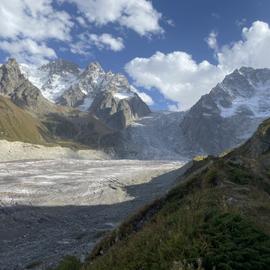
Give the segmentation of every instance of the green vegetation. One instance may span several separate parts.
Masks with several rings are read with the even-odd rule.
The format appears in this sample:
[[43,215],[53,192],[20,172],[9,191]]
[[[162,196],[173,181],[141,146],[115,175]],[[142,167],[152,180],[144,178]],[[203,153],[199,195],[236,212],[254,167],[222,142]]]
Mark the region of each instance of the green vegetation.
[[[145,220],[143,228],[136,231],[134,223],[139,216],[143,217],[148,214],[146,209],[108,236],[95,248],[89,260],[82,269],[87,270],[101,270],[105,269],[116,270],[133,270],[137,269],[148,270],[176,270],[201,269],[210,270],[214,269],[229,270],[239,269],[248,270],[255,270],[266,269],[270,264],[270,242],[269,229],[261,224],[259,216],[263,214],[265,218],[264,223],[270,223],[270,198],[258,200],[251,191],[244,193],[240,186],[244,185],[248,188],[252,188],[254,183],[261,180],[253,179],[253,173],[248,169],[225,160],[219,160],[212,163],[210,159],[209,166],[197,174],[193,171],[186,176],[184,182],[170,192],[165,199],[159,201],[148,207],[149,211],[156,210],[149,220]],[[243,206],[240,202],[240,198],[247,204]],[[263,194],[264,190],[259,190],[258,194]],[[249,210],[250,205],[254,211]]]
[[[121,225],[120,227],[109,234],[95,247],[87,261],[80,269],[85,270],[215,270],[264,270],[270,267],[270,181],[269,172],[270,156],[269,152],[270,144],[267,148],[263,142],[266,137],[255,137],[242,147],[221,158],[208,157],[194,162],[194,164],[179,181],[178,185],[163,198],[147,206]],[[270,124],[268,129],[264,129],[263,134],[269,136]]]
[[79,270],[81,268],[81,264],[79,260],[76,258],[72,256],[67,256],[67,258],[66,256],[55,270]]

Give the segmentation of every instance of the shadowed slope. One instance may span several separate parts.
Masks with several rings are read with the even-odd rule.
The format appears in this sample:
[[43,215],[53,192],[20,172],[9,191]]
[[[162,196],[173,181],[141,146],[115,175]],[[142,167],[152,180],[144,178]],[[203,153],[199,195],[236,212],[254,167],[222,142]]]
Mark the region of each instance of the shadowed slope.
[[211,269],[231,270],[236,269],[251,270],[268,269],[270,262],[270,174],[269,168],[270,162],[270,146],[269,141],[270,127],[269,120],[263,123],[253,137],[244,145],[222,158],[210,158],[195,163],[182,178],[183,182],[176,187],[163,199],[144,209],[107,236],[93,251],[88,262],[82,268],[88,270],[123,269],[164,269],[179,270],[198,269],[213,270]]

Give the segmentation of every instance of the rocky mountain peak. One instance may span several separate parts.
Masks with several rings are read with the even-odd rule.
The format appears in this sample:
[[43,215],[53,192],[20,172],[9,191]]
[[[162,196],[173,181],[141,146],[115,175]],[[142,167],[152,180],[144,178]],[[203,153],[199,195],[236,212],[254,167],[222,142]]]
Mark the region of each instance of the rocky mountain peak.
[[86,68],[84,72],[85,73],[92,74],[94,73],[103,74],[105,73],[102,67],[99,62],[93,62],[89,64]]
[[7,74],[11,75],[12,76],[20,76],[22,75],[21,72],[19,65],[15,59],[14,58],[10,58],[6,63],[1,66],[2,71],[3,71]]
[[199,151],[209,154],[216,154],[235,146],[243,142],[251,136],[261,122],[270,116],[270,69],[255,69],[246,67],[242,67],[227,75],[224,80],[212,89],[210,93],[204,96],[187,112],[181,125],[185,134],[191,145],[195,147]]
[[237,69],[232,73],[228,75],[227,75],[221,84],[225,92],[227,92],[232,98],[243,97],[251,97],[254,93],[254,88],[246,76]]
[[9,58],[6,64],[3,64],[8,67],[18,68],[19,70],[19,65],[16,60],[17,59],[11,58]]
[[10,95],[21,80],[25,80],[25,79],[21,72],[18,64],[16,60],[12,58],[0,67],[0,94],[5,95]]
[[14,103],[20,107],[39,113],[43,113],[55,108],[54,105],[47,100],[43,97],[41,91],[36,87],[25,77],[21,71],[20,66],[15,59],[10,59],[0,67],[0,94],[9,97]]
[[[98,62],[91,62],[82,73],[76,65],[62,59],[51,62],[36,69],[23,65],[21,67],[26,77],[37,87],[41,89],[42,93],[46,98],[55,103],[66,106],[74,107],[82,111],[91,111],[101,116],[106,116],[106,123],[108,123],[108,119],[114,115],[121,115],[123,126],[135,119],[148,114],[150,111],[146,104],[140,98],[132,88],[127,79],[124,75],[105,71]],[[106,113],[99,106],[105,106]],[[94,103],[95,109],[90,107]]]

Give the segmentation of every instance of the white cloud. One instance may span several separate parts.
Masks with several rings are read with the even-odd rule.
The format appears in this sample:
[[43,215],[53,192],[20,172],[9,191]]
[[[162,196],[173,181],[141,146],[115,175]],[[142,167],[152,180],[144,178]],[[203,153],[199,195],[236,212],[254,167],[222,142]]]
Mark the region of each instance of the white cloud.
[[207,61],[203,61],[198,63],[188,54],[184,52],[178,51],[166,54],[158,52],[148,58],[136,58],[129,62],[125,68],[128,73],[134,80],[137,85],[149,88],[155,88],[161,92],[165,97],[173,101],[177,102],[177,106],[182,110],[188,109],[199,99],[201,95],[208,93],[216,84],[222,80],[225,75],[242,66],[249,66],[257,68],[270,67],[270,56],[269,52],[270,44],[270,29],[268,24],[260,21],[255,21],[250,28],[243,28],[241,40],[232,43],[219,48],[217,45],[216,34],[211,34],[208,44],[214,50],[214,54],[219,64],[212,64]]
[[[100,35],[88,32],[94,26],[98,27],[105,26],[112,23],[115,28],[119,27],[132,29],[143,36],[164,32],[159,23],[162,16],[153,6],[151,1],[145,0],[43,0],[0,0],[0,42],[8,43],[12,44],[12,48],[8,49],[5,45],[5,52],[11,56],[15,57],[14,50],[15,42],[20,41],[17,49],[30,40],[35,43],[40,47],[45,47],[49,48],[50,41],[61,41],[67,43],[73,53],[84,55],[88,55],[92,53],[92,49],[94,45],[99,49],[104,49],[114,51],[120,51],[125,48],[123,39],[120,37],[115,37],[110,34],[105,33]],[[77,14],[69,14],[65,9],[65,2],[73,3],[77,8]],[[23,47],[24,62],[32,60],[31,52],[31,48]],[[83,32],[74,39],[73,33],[77,33],[78,30]],[[50,59],[44,49],[44,61]],[[38,54],[39,60],[42,60],[42,55]],[[75,28],[77,31],[72,32]]]
[[115,37],[110,34],[106,33],[104,33],[100,35],[87,33],[83,33],[83,34],[78,35],[78,41],[70,45],[71,52],[75,54],[85,55],[89,55],[93,46],[95,46],[99,49],[101,50],[105,49],[107,50],[116,51],[115,52],[123,50],[125,46],[124,47],[123,39],[119,37]]
[[71,21],[70,17],[66,12],[60,11],[56,11],[52,6],[52,0],[5,0],[1,0],[0,5],[0,37],[13,39],[18,37],[25,38],[31,38],[37,40],[44,40],[50,38],[54,38],[58,40],[66,40],[70,39],[70,30],[73,24]]
[[220,50],[217,55],[220,68],[226,72],[230,72],[234,69],[238,67],[244,66],[248,66],[256,68],[270,67],[270,56],[269,52],[270,44],[270,29],[268,24],[264,22],[260,21],[255,21],[250,28],[243,28],[242,33],[242,39],[229,45],[223,46]]
[[53,0],[0,0],[0,34],[1,48],[12,56],[28,62],[34,60],[34,56],[39,59],[34,62],[38,62],[55,56],[55,52],[51,49],[47,47],[46,42],[50,39],[54,39],[64,41],[70,40],[70,31],[73,25],[70,17],[65,11],[56,11],[53,7]]
[[245,18],[243,18],[239,20],[235,20],[237,21],[235,22],[238,27],[241,28],[247,24],[247,19]]
[[159,33],[164,32],[159,23],[162,16],[160,13],[155,10],[151,2],[146,0],[80,0],[66,0],[72,3],[76,4],[81,13],[87,18],[90,23],[94,23],[101,26],[110,23],[118,23],[120,26],[125,27],[132,29],[142,36],[155,33]]
[[206,61],[197,64],[188,53],[178,51],[173,53],[165,54],[158,52],[149,58],[135,58],[125,66],[126,70],[135,81],[136,85],[142,86],[148,88],[153,87],[157,89],[168,99],[179,102],[181,109],[186,109],[193,105],[195,101],[199,99],[201,95],[207,92],[212,85],[213,81],[218,82],[222,77],[218,68]]
[[42,64],[46,59],[48,60],[54,58],[56,58],[56,54],[54,50],[50,48],[47,47],[46,44],[42,43],[38,43],[30,39],[22,39],[24,40],[4,41],[0,41],[0,49],[10,54],[20,62],[26,62],[38,65]]
[[90,41],[92,43],[100,49],[108,49],[114,51],[120,51],[125,48],[123,41],[123,39],[119,37],[116,38],[112,36],[113,35],[106,33],[104,33],[100,35],[92,34],[89,35]]
[[217,36],[218,36],[217,32],[213,31],[211,31],[209,35],[206,40],[206,41],[208,45],[211,49],[218,50]]

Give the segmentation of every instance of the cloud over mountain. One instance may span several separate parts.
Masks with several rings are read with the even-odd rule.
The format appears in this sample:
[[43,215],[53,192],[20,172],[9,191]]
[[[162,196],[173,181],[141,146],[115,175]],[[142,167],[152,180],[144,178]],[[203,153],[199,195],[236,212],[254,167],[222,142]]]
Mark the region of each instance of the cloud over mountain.
[[178,109],[184,110],[189,108],[199,99],[201,95],[205,94],[221,80],[225,75],[242,66],[249,66],[259,68],[270,67],[270,56],[268,52],[270,45],[270,29],[267,23],[260,21],[254,21],[250,28],[243,28],[242,32],[242,36],[240,40],[218,48],[217,35],[215,32],[211,32],[207,40],[208,44],[214,51],[213,53],[217,60],[218,64],[212,64],[208,61],[196,62],[189,53],[181,51],[176,51],[166,54],[161,52],[157,52],[149,58],[135,58],[126,64],[126,70],[133,79],[137,85],[147,88],[154,88],[161,92],[165,97],[178,103]]

